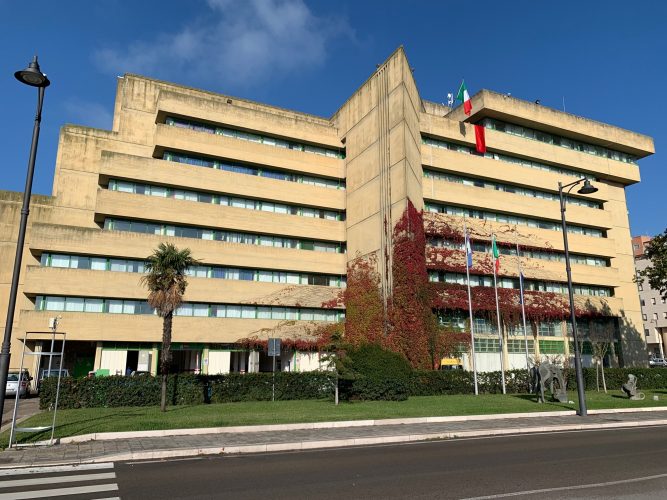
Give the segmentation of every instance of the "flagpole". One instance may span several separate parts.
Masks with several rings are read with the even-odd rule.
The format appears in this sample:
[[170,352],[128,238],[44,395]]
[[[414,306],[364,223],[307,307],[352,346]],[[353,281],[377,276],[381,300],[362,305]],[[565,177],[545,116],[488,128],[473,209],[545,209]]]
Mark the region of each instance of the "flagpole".
[[470,264],[469,260],[472,260],[472,250],[469,241],[469,236],[467,230],[466,220],[464,214],[464,243],[466,256],[465,260],[466,264],[466,277],[468,298],[470,327],[471,343],[471,357],[474,376],[474,389],[475,395],[479,395],[476,361],[474,338],[474,325],[472,307],[470,280],[470,274],[469,272]]
[[[497,317],[497,324],[499,340],[500,362],[502,384],[502,388],[503,394],[506,394],[505,372],[504,369],[503,342],[499,307],[499,303],[497,285],[497,274],[496,270],[497,266],[494,258],[493,271],[494,287]],[[493,238],[495,244],[495,235],[494,233]]]
[[517,255],[518,263],[519,274],[520,294],[520,301],[522,312],[523,329],[525,344],[526,363],[527,369],[530,375],[530,365],[528,343],[528,339],[526,322],[525,307],[525,301],[522,270],[519,245],[517,237],[516,246]]

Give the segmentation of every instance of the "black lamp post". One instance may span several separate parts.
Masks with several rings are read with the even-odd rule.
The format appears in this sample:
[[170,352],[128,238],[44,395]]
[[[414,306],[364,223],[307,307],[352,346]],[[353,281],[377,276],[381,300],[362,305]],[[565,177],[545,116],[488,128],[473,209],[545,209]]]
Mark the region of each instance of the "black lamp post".
[[9,300],[4,336],[0,353],[0,416],[4,410],[5,396],[5,389],[7,381],[9,366],[11,337],[22,259],[32,186],[37,147],[38,143],[43,102],[45,89],[50,83],[49,79],[40,69],[36,55],[26,69],[15,72],[16,79],[27,85],[38,88],[38,100],[29,159],[28,168],[21,212],[21,216]]
[[[559,191],[562,228],[563,236],[569,299],[570,307],[570,318],[572,326],[575,354],[575,369],[579,407],[578,415],[583,417],[587,416],[583,376],[581,361],[581,355],[579,347],[575,311],[568,242],[566,219],[565,215],[566,209],[566,198],[573,187],[579,184],[583,181],[583,185],[577,192],[580,194],[591,194],[597,192],[597,188],[593,186],[587,178],[584,177],[566,185],[558,182]],[[565,197],[563,192],[564,188],[570,188],[565,192]]]

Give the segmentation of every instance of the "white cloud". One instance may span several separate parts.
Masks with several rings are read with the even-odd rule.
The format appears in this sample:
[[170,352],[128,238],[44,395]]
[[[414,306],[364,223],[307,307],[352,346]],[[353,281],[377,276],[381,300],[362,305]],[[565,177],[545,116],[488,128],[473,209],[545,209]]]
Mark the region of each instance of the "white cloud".
[[112,126],[113,118],[111,110],[98,103],[89,101],[82,100],[78,98],[71,98],[62,103],[67,116],[67,122],[79,124],[95,128],[110,130]]
[[250,85],[295,72],[318,66],[324,63],[329,43],[339,37],[354,37],[347,23],[341,18],[317,17],[302,0],[248,0],[240,2],[229,0],[208,0],[208,15],[205,21],[184,23],[172,33],[162,33],[148,41],[136,41],[122,49],[105,48],[96,51],[95,58],[102,69],[113,74],[133,72],[161,78],[178,80],[180,74],[186,73],[206,82],[214,81],[235,85]]

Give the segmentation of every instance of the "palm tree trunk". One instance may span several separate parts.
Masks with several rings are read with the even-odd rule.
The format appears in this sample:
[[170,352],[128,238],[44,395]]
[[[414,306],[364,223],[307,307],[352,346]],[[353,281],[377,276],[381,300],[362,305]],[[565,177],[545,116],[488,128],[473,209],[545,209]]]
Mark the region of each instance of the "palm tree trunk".
[[162,412],[166,412],[167,379],[171,361],[171,346],[172,328],[173,312],[168,312],[163,319],[163,333],[161,357],[162,376],[161,393],[161,405],[160,407]]

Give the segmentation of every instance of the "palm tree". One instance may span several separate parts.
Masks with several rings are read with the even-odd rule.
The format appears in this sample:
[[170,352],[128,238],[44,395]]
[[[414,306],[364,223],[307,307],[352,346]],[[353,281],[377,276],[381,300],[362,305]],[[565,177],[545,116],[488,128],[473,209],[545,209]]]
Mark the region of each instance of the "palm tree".
[[185,272],[190,267],[199,262],[193,258],[190,249],[179,250],[171,243],[160,243],[157,249],[146,259],[145,268],[147,274],[141,278],[141,282],[149,289],[148,303],[163,320],[163,332],[161,358],[162,385],[161,390],[161,411],[166,412],[166,397],[167,379],[171,357],[171,345],[173,313],[182,303],[187,284]]

